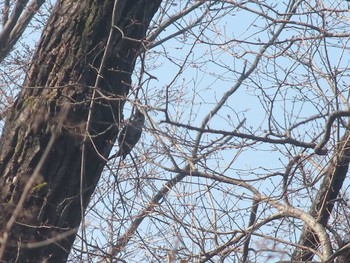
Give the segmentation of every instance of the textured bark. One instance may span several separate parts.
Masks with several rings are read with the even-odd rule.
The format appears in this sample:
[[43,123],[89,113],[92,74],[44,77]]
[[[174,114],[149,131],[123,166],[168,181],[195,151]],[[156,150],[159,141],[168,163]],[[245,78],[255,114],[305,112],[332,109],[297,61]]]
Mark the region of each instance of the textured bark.
[[[11,229],[2,260],[6,262],[41,262],[46,260],[50,262],[65,262],[76,234],[36,248],[27,248],[30,244],[56,237],[78,227],[81,221],[82,208],[86,207],[99,179],[104,165],[117,135],[124,99],[130,88],[132,72],[136,57],[141,48],[141,42],[151,19],[159,7],[161,0],[118,0],[115,32],[102,71],[102,79],[97,87],[98,91],[91,106],[97,74],[105,49],[110,30],[114,0],[83,0],[79,1],[61,0],[57,4],[53,13],[43,33],[21,92],[7,118],[0,144],[0,182],[1,188],[0,211],[0,238],[5,236],[6,226],[21,197],[23,190],[46,149],[55,127],[62,117],[63,108],[68,109],[68,113],[34,184],[26,197],[21,211]],[[88,140],[84,141],[85,127],[89,130]],[[88,115],[91,120],[87,127]]]
[[[319,221],[325,227],[327,224],[333,209],[335,201],[346,177],[348,171],[350,158],[350,132],[346,132],[334,153],[334,154],[325,172],[323,181],[313,202],[309,213]],[[315,250],[319,247],[318,237],[311,229],[304,227],[298,244]],[[296,249],[293,254],[292,259],[296,261],[311,261],[314,255],[311,251],[307,250]]]

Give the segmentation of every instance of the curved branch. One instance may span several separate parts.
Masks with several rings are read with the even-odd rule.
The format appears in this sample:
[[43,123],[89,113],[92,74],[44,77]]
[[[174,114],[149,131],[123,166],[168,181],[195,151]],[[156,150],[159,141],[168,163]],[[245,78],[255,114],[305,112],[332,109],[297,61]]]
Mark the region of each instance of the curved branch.
[[322,149],[330,139],[331,130],[334,120],[343,117],[350,117],[350,111],[337,111],[333,113],[329,116],[329,117],[326,124],[324,137],[322,139],[316,146],[315,149],[314,148],[316,154],[320,154],[321,151],[322,153]]
[[320,223],[311,215],[305,212],[300,209],[283,204],[283,205],[280,204],[275,201],[269,199],[268,203],[269,203],[277,209],[285,216],[289,216],[300,219],[302,221],[316,234],[319,240],[322,250],[322,255],[321,260],[323,261],[329,258],[332,254],[332,248],[329,236],[328,235],[324,226]]

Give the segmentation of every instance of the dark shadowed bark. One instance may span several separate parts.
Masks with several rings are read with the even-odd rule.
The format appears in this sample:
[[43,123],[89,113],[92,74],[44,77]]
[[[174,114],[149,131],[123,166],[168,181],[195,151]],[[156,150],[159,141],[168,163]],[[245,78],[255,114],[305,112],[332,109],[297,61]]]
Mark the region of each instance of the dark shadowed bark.
[[[43,33],[21,92],[8,115],[1,140],[0,151],[0,182],[1,186],[0,217],[1,237],[3,241],[4,254],[2,259],[6,262],[41,262],[46,259],[52,262],[62,262],[66,261],[83,214],[82,208],[86,207],[95,188],[118,131],[118,124],[122,118],[122,108],[131,83],[131,74],[149,23],[160,4],[161,0],[106,0],[102,1],[86,0],[78,1],[60,0],[57,5]],[[111,34],[112,16],[115,24]],[[19,213],[14,212],[16,208],[21,208]],[[113,14],[114,2],[116,2],[116,8]],[[44,164],[38,166],[41,159]],[[30,178],[35,179],[31,184]]]
[[[324,174],[324,178],[321,184],[318,192],[313,202],[309,213],[320,223],[324,226],[326,226],[332,212],[334,205],[347,174],[349,166],[350,156],[350,133],[346,132],[338,146]],[[318,237],[310,228],[304,227],[299,242],[299,244],[308,248],[311,248],[315,250],[319,247],[318,242]],[[293,254],[292,259],[298,261],[311,261],[315,253],[307,249],[304,250],[300,249],[296,249]],[[348,260],[343,262],[349,262]]]

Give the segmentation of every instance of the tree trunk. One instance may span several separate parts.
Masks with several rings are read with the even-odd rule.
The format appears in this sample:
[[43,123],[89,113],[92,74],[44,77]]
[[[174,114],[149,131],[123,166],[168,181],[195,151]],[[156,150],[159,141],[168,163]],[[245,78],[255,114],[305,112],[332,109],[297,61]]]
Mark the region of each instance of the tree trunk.
[[[332,212],[334,205],[347,174],[350,160],[350,132],[346,132],[338,145],[338,147],[335,151],[331,160],[324,174],[324,178],[317,194],[313,202],[309,213],[316,218],[318,222],[324,226],[326,226]],[[317,250],[318,246],[318,236],[310,229],[304,226],[300,239],[298,243],[299,245]],[[311,261],[314,255],[314,253],[307,249],[296,249],[291,258],[296,261]]]
[[[118,132],[118,124],[122,118],[122,108],[131,83],[131,74],[149,23],[160,4],[161,0],[105,0],[101,1],[89,0],[74,1],[60,0],[46,26],[21,91],[7,118],[0,144],[0,181],[1,187],[0,212],[0,236],[5,243],[2,247],[4,254],[2,260],[6,262],[43,262],[65,262],[68,256],[84,211],[95,188]],[[113,34],[109,33],[114,18]],[[19,213],[14,212],[16,208],[21,208]],[[116,1],[116,12],[112,12]],[[10,220],[15,218],[14,225]],[[34,183],[29,181],[35,177]]]

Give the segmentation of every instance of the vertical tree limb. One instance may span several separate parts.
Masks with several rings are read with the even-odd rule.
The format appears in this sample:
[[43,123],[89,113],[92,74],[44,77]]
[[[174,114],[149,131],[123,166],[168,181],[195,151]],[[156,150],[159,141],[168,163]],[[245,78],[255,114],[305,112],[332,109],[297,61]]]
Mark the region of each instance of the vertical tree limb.
[[[348,172],[350,157],[350,133],[348,130],[340,141],[338,148],[334,152],[334,154],[324,174],[324,178],[315,199],[310,208],[310,215],[316,218],[318,222],[324,226],[327,224],[333,209],[335,201],[337,197]],[[298,244],[315,249],[317,249],[319,241],[317,235],[307,227],[304,227]],[[292,259],[302,261],[312,260],[314,253],[307,250],[296,249],[293,254]]]
[[[6,247],[2,260],[9,262],[16,260],[34,262],[49,260],[53,262],[66,262],[75,234],[57,241],[54,237],[63,236],[79,226],[86,207],[98,181],[110,151],[116,138],[125,98],[130,88],[133,68],[148,26],[161,1],[141,0],[117,0],[120,5],[119,15],[114,23],[118,29],[111,42],[110,49],[102,66],[101,72],[98,71],[112,24],[113,0],[96,1],[86,0],[82,1],[59,0],[43,33],[21,92],[8,115],[0,145],[0,182],[2,186],[0,202],[0,239],[7,233],[9,241],[0,245]],[[63,108],[68,106],[69,110],[65,121],[34,183],[34,190],[37,186],[44,185],[40,191],[30,191],[24,202],[22,211],[17,217],[10,233],[6,232],[6,223],[16,208],[24,188],[42,158],[52,135],[52,127],[56,126]],[[45,245],[38,247],[28,245],[39,242]],[[95,82],[99,72],[102,81]],[[87,118],[90,111],[90,119],[87,127]],[[54,243],[42,242],[54,239]],[[84,143],[85,131],[88,139]],[[81,168],[82,158],[85,165]],[[93,100],[93,109],[89,107]],[[97,96],[92,95],[96,91]]]

